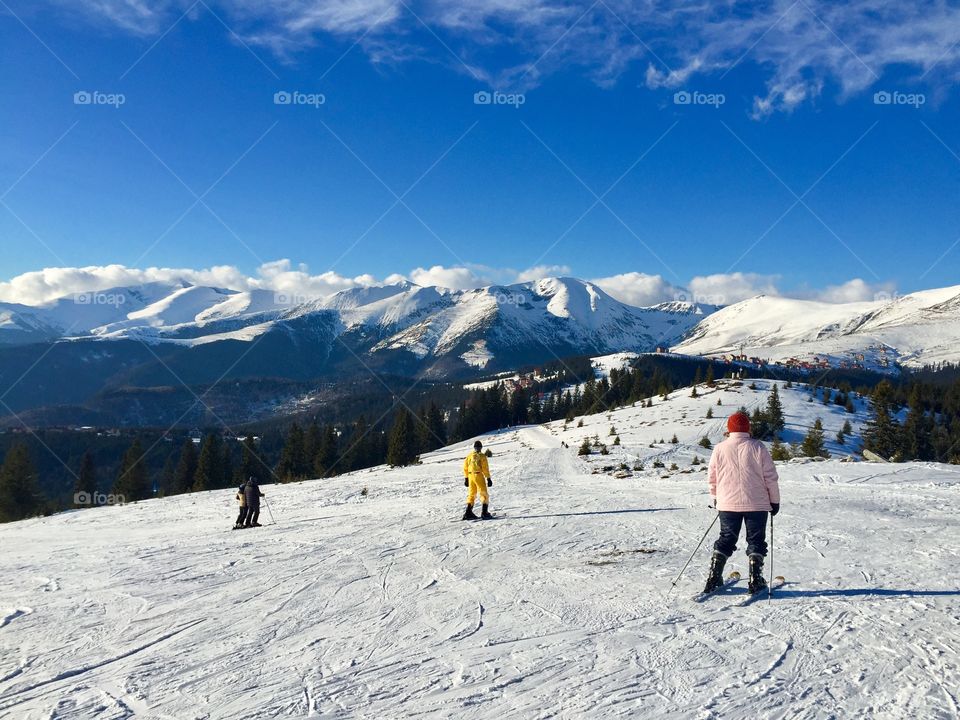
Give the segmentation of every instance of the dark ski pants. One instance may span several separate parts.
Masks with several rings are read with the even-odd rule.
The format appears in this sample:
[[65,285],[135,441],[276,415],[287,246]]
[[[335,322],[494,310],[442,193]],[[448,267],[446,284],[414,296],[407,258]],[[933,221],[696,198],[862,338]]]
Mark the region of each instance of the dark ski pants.
[[736,544],[739,537],[742,525],[746,524],[747,555],[758,554],[762,556],[767,556],[767,544],[765,540],[765,534],[768,511],[742,512],[719,511],[719,516],[721,529],[719,538],[714,545],[714,549],[727,557],[731,557],[736,548]]
[[259,506],[254,508],[249,508],[247,514],[245,526],[248,527],[257,523],[258,523],[260,510]]
[[235,525],[239,526],[243,525],[246,519],[247,515],[247,509],[244,505],[244,507],[240,507],[238,516]]

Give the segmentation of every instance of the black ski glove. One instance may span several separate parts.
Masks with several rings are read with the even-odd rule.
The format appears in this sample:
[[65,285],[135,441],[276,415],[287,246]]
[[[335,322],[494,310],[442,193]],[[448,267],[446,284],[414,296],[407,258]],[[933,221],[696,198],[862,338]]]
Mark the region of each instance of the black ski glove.
[[464,480],[464,487],[469,487],[469,481],[466,477]]
[[492,478],[487,478],[487,486],[492,488],[493,484]]
[[780,504],[778,503],[771,503],[771,516],[774,516],[778,514],[780,508]]

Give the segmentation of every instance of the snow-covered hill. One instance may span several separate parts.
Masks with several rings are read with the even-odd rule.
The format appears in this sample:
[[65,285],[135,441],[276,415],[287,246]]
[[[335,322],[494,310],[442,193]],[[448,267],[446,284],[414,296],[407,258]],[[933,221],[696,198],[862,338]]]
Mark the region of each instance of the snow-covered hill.
[[[0,569],[5,579],[0,614],[0,715],[19,718],[510,718],[953,718],[958,712],[960,673],[960,591],[955,580],[960,528],[955,509],[960,489],[960,468],[930,463],[883,465],[835,461],[780,465],[783,505],[775,526],[773,564],[790,583],[771,600],[735,608],[743,587],[699,605],[688,600],[702,585],[709,552],[704,547],[672,594],[671,583],[711,521],[704,472],[690,464],[703,434],[718,438],[722,411],[764,402],[767,388],[729,385],[695,399],[679,392],[649,408],[628,408],[570,423],[512,429],[484,438],[491,452],[493,509],[507,517],[486,523],[460,523],[464,490],[458,477],[468,442],[424,456],[422,465],[392,470],[378,468],[333,479],[264,488],[277,524],[231,533],[235,504],[229,490],[88,510],[0,526]],[[619,479],[601,468],[621,455],[577,457],[580,436],[607,433],[612,423],[621,437],[622,459],[645,463],[645,469]],[[790,427],[799,432],[817,411],[832,429],[843,410],[806,403],[804,388],[782,389]],[[678,445],[648,447],[651,441],[677,432]],[[746,570],[741,546],[729,569]],[[712,424],[703,417],[708,406],[718,412]]]
[[826,358],[833,364],[859,364],[872,369],[892,368],[895,363],[909,366],[960,361],[960,285],[947,288],[920,292],[891,299],[857,303],[827,303],[766,296],[761,296],[726,307],[706,318],[680,343],[673,348],[676,352],[701,355],[742,354],[774,360]]

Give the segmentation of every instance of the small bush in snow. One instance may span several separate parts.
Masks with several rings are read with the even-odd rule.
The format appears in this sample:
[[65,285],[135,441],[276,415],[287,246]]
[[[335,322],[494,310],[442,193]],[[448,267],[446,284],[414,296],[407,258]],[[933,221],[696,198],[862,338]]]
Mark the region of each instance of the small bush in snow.
[[675,471],[679,469],[677,464],[675,463],[671,463],[670,470]]
[[700,439],[699,444],[700,446],[708,449],[712,447],[712,443],[708,437],[705,436]]
[[489,448],[484,451],[485,456],[489,458],[493,456],[492,450],[490,450]]
[[578,450],[578,456],[587,456],[591,454],[591,447],[589,439],[585,438],[580,446]]
[[679,441],[676,434],[674,434],[671,439],[671,444],[677,444],[680,442]]
[[659,460],[654,460],[653,464],[652,462],[652,467],[659,469],[664,468],[665,466],[663,462]]
[[578,428],[582,428],[584,426],[584,422],[582,418],[578,421],[577,426]]
[[790,449],[783,445],[778,438],[775,437],[770,450],[772,459],[775,461],[787,461],[791,459],[792,455]]
[[616,436],[613,442],[614,447],[615,446],[619,446],[621,444],[621,440],[619,436],[620,435]]

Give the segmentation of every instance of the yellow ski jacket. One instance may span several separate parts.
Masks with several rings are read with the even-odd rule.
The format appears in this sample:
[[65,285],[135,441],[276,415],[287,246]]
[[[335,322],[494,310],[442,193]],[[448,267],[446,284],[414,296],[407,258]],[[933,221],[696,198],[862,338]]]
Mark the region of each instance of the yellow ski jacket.
[[464,477],[469,480],[476,482],[478,486],[482,485],[485,486],[485,481],[490,478],[488,459],[482,452],[473,451],[464,459],[463,469]]

